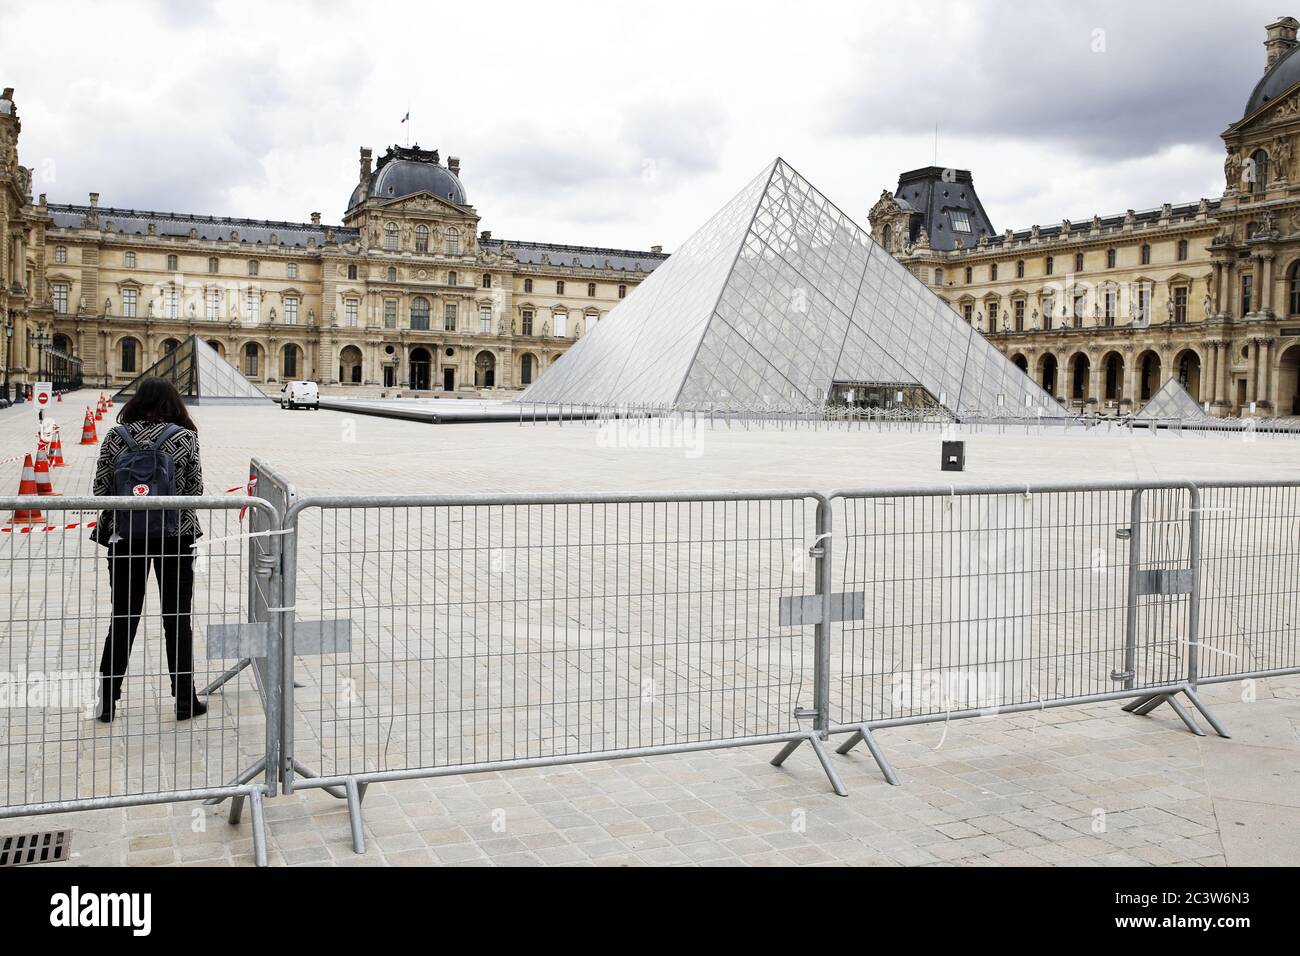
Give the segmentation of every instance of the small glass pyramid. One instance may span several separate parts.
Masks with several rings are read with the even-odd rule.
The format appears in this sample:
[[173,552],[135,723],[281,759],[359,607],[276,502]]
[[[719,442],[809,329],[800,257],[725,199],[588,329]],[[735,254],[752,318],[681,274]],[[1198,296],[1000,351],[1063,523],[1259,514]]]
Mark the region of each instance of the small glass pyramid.
[[1066,410],[780,158],[760,173],[518,399],[522,402],[607,405],[658,404],[687,408],[756,406],[798,408],[853,394],[896,390],[922,394],[925,405],[941,405],[958,418],[1063,417]]
[[131,398],[142,381],[155,377],[166,379],[176,386],[186,404],[241,404],[264,403],[272,399],[250,382],[207,343],[195,334],[190,336],[152,365],[116,394],[114,398]]
[[1195,420],[1211,418],[1186,390],[1179,379],[1171,378],[1155,393],[1147,403],[1134,417],[1142,420],[1157,419]]

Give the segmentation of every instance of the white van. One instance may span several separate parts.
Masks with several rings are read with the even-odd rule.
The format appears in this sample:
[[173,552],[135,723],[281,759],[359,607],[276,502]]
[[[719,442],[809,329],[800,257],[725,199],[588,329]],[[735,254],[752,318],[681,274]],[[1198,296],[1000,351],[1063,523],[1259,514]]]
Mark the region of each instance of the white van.
[[283,386],[280,403],[283,409],[291,409],[301,407],[319,409],[319,389],[317,383],[310,381],[289,381]]

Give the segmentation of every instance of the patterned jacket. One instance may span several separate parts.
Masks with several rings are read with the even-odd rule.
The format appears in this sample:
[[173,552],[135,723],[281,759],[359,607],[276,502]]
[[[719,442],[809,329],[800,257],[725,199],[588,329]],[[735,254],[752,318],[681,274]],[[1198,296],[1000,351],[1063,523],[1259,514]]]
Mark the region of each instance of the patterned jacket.
[[[197,496],[202,494],[203,488],[199,443],[196,433],[182,428],[163,443],[161,450],[173,456],[177,494],[181,496]],[[93,493],[97,496],[112,496],[114,467],[118,457],[127,447],[114,429],[110,429],[102,442],[93,484]],[[166,427],[165,423],[134,422],[126,426],[133,440],[140,446],[152,444]],[[91,539],[106,546],[113,536],[112,511],[101,511]],[[191,509],[181,511],[177,534],[184,536],[200,537],[202,532],[197,516]]]

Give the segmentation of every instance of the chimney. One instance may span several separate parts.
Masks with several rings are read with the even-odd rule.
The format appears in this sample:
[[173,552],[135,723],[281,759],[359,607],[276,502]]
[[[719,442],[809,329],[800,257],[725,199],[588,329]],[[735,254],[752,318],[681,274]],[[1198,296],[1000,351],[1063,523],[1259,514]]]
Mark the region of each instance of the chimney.
[[89,192],[89,204],[92,209],[98,207],[100,195],[98,192]]
[[1266,69],[1271,68],[1278,59],[1297,45],[1297,31],[1300,27],[1300,21],[1286,15],[1266,27],[1266,39],[1265,44],[1267,55]]
[[663,249],[662,245],[652,245],[650,251],[657,254],[662,253]]
[[[447,162],[449,171],[455,176],[459,178],[460,170],[460,161],[459,157],[449,156]],[[1294,30],[1292,35],[1294,38]]]
[[360,148],[360,173],[359,182],[363,184],[367,182],[371,174],[372,168],[372,150],[369,148]]
[[310,216],[312,224],[316,225],[320,225],[321,221],[321,212],[312,212]]

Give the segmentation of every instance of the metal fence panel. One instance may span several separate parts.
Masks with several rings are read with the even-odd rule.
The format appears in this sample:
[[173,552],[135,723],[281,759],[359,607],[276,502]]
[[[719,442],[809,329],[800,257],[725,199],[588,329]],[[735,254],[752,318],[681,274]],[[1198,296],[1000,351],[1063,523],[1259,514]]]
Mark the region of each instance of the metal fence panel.
[[[293,756],[320,769],[321,779],[306,785],[619,755],[796,739],[812,730],[813,625],[780,625],[781,600],[816,592],[815,569],[807,550],[815,535],[818,501],[804,492],[644,496],[302,499],[289,513],[298,567],[287,571],[295,611],[287,651],[297,657],[284,685],[297,715]],[[337,644],[317,647],[323,633]],[[291,677],[306,685],[294,692]]]
[[1234,483],[1230,485],[1201,485],[1201,644],[1197,670],[1200,683],[1239,679],[1245,676],[1300,672],[1300,484],[1290,483]]
[[0,589],[8,611],[0,625],[0,667],[4,672],[5,707],[0,708],[0,817],[233,795],[253,796],[259,855],[265,855],[260,835],[260,794],[272,792],[273,776],[265,772],[251,778],[246,770],[264,759],[271,726],[257,698],[243,693],[210,702],[207,715],[185,721],[176,720],[157,579],[158,574],[183,576],[176,562],[150,568],[147,562],[118,562],[113,573],[146,574],[144,603],[113,721],[99,722],[100,658],[113,616],[106,550],[89,539],[88,525],[105,505],[132,510],[194,509],[203,532],[195,558],[192,612],[194,687],[198,689],[229,662],[210,658],[209,634],[240,640],[248,619],[248,558],[241,509],[248,509],[272,527],[280,520],[268,503],[246,498],[160,498],[33,497],[0,499],[0,510],[40,509],[43,521],[35,524],[7,524],[0,540]]
[[[865,592],[865,618],[832,626],[832,724],[840,728],[913,722],[1038,706],[1179,683],[1185,679],[1191,601],[1183,589],[1190,564],[1188,530],[1189,489],[1181,487],[1132,488],[1131,486],[868,491],[833,495],[845,536],[835,565],[836,589]],[[1134,584],[1150,588],[1130,605],[1129,592]]]

